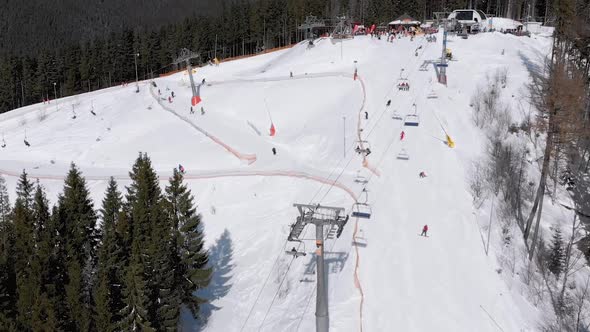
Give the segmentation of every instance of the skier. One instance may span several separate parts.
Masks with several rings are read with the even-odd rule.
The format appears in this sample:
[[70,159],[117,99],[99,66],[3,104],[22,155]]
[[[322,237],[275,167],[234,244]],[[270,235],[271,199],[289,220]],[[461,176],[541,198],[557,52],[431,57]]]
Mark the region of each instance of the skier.
[[426,173],[423,171],[422,170],[419,174],[420,179],[421,178],[423,178],[427,177]]
[[206,81],[204,77],[202,80],[202,85],[204,85]]
[[190,114],[194,114],[195,113],[192,106],[190,108]]
[[169,103],[172,103],[172,99],[169,95],[168,99]]
[[174,91],[171,91],[171,97],[174,98],[175,98],[175,96]]
[[294,72],[290,71],[290,78],[293,78],[293,73]]
[[365,157],[369,155],[370,153],[371,155],[371,151],[370,148],[366,148],[365,152],[366,151]]
[[427,236],[428,229],[428,225],[424,225],[422,231],[421,236],[426,236],[427,238],[428,234]]
[[274,148],[273,146],[272,151],[273,155],[276,155],[277,153],[275,146]]
[[180,173],[183,174],[185,173],[185,169],[184,168],[180,163],[178,167]]
[[368,113],[369,112],[365,111],[365,119],[368,120]]
[[158,89],[158,95],[161,95],[161,91],[162,90]]
[[403,130],[400,135],[400,141],[402,141],[405,137],[405,133]]
[[203,106],[202,108],[201,106],[201,115],[204,115],[205,113]]
[[386,106],[390,106],[391,104],[391,100],[388,100]]

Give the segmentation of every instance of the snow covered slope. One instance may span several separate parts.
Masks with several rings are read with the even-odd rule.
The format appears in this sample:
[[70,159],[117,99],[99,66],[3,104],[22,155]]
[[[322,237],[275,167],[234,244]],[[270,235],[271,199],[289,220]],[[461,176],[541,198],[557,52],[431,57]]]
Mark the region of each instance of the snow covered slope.
[[[508,67],[513,104],[524,98],[529,66],[539,65],[551,42],[541,37],[523,38],[497,33],[487,33],[448,41],[456,60],[448,68],[448,88],[437,84],[433,66],[426,64],[427,71],[418,70],[425,61],[435,60],[441,53],[441,35],[436,43],[427,43],[423,37],[396,40],[392,43],[363,36],[337,44],[322,38],[309,50],[304,43],[280,52],[197,69],[196,79],[208,82],[200,89],[205,116],[200,114],[200,104],[191,115],[189,79],[183,72],[155,80],[157,88],[145,81],[136,95],[134,86],[117,87],[59,100],[59,105],[34,105],[0,115],[0,129],[8,146],[0,151],[0,173],[7,177],[13,200],[16,177],[24,169],[40,179],[54,202],[63,185],[61,180],[73,160],[88,178],[95,202],[100,202],[109,176],[113,175],[124,185],[128,183],[127,174],[138,151],[148,152],[163,182],[180,162],[186,168],[188,181],[204,217],[206,238],[216,270],[211,288],[205,293],[213,302],[203,310],[208,319],[206,331],[309,331],[314,329],[315,276],[314,241],[306,241],[299,247],[310,254],[293,260],[283,252],[298,244],[285,242],[297,212],[292,203],[314,203],[345,207],[349,214],[355,199],[365,201],[361,186],[353,181],[358,173],[370,179],[367,189],[374,216],[369,220],[351,219],[340,238],[327,240],[331,329],[338,331],[534,331],[539,313],[514,289],[509,289],[496,271],[496,259],[484,253],[466,181],[466,170],[484,148],[484,137],[472,123],[469,103],[472,93],[490,71]],[[414,103],[420,119],[419,127],[407,127],[391,116],[396,112],[404,116],[414,111]],[[354,151],[358,137],[369,142],[372,151],[365,163]],[[396,87],[401,74],[410,81],[410,91],[399,91]],[[445,144],[445,129],[457,145],[453,150]],[[429,237],[418,236],[424,223],[430,225]],[[186,317],[184,330],[194,330],[197,324]],[[409,154],[409,161],[396,158],[402,149]],[[277,136],[269,137],[271,121],[276,126]],[[31,148],[24,147],[25,130]],[[418,178],[419,171],[426,171],[428,178]],[[173,90],[176,96],[170,104],[167,99]],[[352,80],[355,66],[360,79]],[[427,98],[434,91],[439,98]],[[306,239],[314,232],[307,228]]]

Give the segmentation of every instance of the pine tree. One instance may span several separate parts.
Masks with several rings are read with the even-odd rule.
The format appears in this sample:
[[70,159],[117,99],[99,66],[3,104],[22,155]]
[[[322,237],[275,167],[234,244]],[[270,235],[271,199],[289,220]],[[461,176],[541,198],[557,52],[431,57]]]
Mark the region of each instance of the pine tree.
[[15,242],[14,226],[11,219],[11,208],[8,194],[4,178],[0,176],[0,330],[16,330],[16,311],[14,310],[16,306],[16,273],[14,268],[15,258],[14,246]]
[[15,262],[17,301],[16,305],[18,313],[17,318],[19,329],[31,329],[32,319],[32,310],[38,287],[36,279],[31,268],[31,263],[34,259],[35,251],[35,240],[34,233],[35,229],[33,213],[33,185],[29,180],[26,172],[23,171],[17,186],[17,198],[15,203],[13,219],[15,234]]
[[89,330],[92,325],[92,316],[91,312],[92,302],[92,290],[94,285],[96,262],[95,252],[97,240],[97,233],[95,227],[97,219],[85,180],[76,166],[72,164],[64,185],[64,193],[59,199],[60,221],[65,227],[65,236],[64,241],[67,254],[66,265],[66,274],[67,278],[66,289],[66,296],[71,317],[76,330]]
[[125,306],[121,312],[122,319],[119,329],[130,330],[137,328],[146,329],[154,328],[157,324],[156,318],[157,306],[157,280],[155,271],[154,252],[163,249],[153,243],[153,238],[160,238],[163,234],[154,234],[154,226],[161,222],[161,193],[157,176],[147,155],[140,153],[130,173],[131,185],[127,188],[126,203],[124,207],[124,225],[128,233],[123,242],[129,243],[131,251],[125,277],[123,302]]
[[72,323],[73,319],[67,306],[66,291],[67,273],[66,262],[67,258],[66,241],[67,238],[66,225],[61,222],[64,218],[62,217],[63,212],[58,206],[54,206],[52,210],[49,231],[53,238],[54,242],[53,252],[51,258],[50,268],[51,282],[45,286],[55,313],[58,327],[59,330],[69,330],[73,329]]
[[195,294],[196,291],[205,287],[209,284],[212,270],[207,268],[208,262],[208,255],[204,247],[200,215],[196,213],[196,209],[194,205],[191,193],[183,183],[183,175],[175,169],[169,185],[166,189],[166,196],[168,212],[173,222],[173,238],[179,260],[174,270],[177,271],[175,284],[179,289],[182,303],[190,310],[194,317],[197,317],[199,310],[199,305],[206,300],[198,298]]
[[122,271],[124,267],[124,261],[122,257],[121,244],[120,238],[117,233],[117,226],[119,215],[121,211],[122,201],[121,194],[118,190],[117,184],[113,178],[111,178],[104,198],[102,204],[101,215],[102,223],[101,228],[102,238],[100,246],[98,250],[98,270],[97,274],[98,284],[94,295],[96,306],[96,326],[99,331],[112,331],[116,329],[116,324],[120,319],[118,315],[124,305],[121,299],[122,295],[121,285],[123,284],[123,276]]
[[555,227],[552,238],[548,260],[548,269],[558,278],[563,271],[564,257],[565,253],[564,252],[563,242],[560,227]]
[[32,207],[35,229],[34,233],[36,246],[34,258],[31,262],[32,276],[37,279],[36,283],[40,286],[35,295],[32,319],[32,329],[36,331],[52,331],[58,328],[53,304],[50,298],[54,285],[52,270],[54,262],[53,257],[55,245],[55,239],[49,211],[49,203],[42,187],[37,184]]

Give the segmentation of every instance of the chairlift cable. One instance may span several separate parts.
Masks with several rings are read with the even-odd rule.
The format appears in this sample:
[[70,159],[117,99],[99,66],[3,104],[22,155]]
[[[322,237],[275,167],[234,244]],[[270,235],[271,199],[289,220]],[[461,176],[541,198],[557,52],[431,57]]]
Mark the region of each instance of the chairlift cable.
[[[260,296],[266,285],[275,266],[278,261],[280,253],[275,260],[271,269],[254,303],[251,308],[249,313],[240,331],[243,331],[244,328],[253,311],[254,306],[256,305]],[[346,164],[338,174],[334,181],[329,185],[328,189],[324,195],[319,202],[321,203],[327,196],[336,183],[350,164],[350,163],[354,158],[354,154],[350,154],[350,156]],[[286,269],[285,273],[269,307],[266,312],[264,319],[259,328],[260,329],[263,325],[266,318],[272,307],[280,289],[284,281],[290,270],[292,264],[295,258],[294,256]],[[376,127],[383,115],[388,110],[385,108],[369,132],[366,137],[368,138]],[[332,176],[338,167],[345,158],[346,157],[342,157],[335,166],[330,173],[327,178],[328,179]],[[314,201],[315,197],[320,193],[324,185],[322,183],[310,201],[310,205]],[[385,152],[380,160],[378,164],[381,163],[386,153],[394,142],[394,139],[392,139]],[[395,81],[385,96],[386,99],[389,96],[395,85]],[[350,145],[349,151],[354,150],[355,142]],[[371,174],[367,180],[368,181],[372,178],[373,174]],[[296,249],[298,250],[301,245],[301,241]],[[283,246],[283,249],[288,241],[287,239]],[[424,54],[426,48],[424,48],[422,55]],[[397,90],[393,93],[400,93]],[[411,57],[408,62],[409,62],[413,59]],[[303,235],[307,232],[306,228]],[[337,239],[333,243],[332,248],[335,243]],[[266,98],[265,101],[266,104]],[[267,110],[268,113],[268,107]],[[270,118],[270,112],[269,115]]]

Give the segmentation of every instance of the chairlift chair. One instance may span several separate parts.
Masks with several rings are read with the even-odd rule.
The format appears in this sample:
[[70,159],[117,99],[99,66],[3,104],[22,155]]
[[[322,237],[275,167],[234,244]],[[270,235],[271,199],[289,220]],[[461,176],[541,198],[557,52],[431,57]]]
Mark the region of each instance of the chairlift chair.
[[398,80],[398,84],[397,86],[399,91],[409,91],[410,87],[410,85],[408,79],[401,78]]
[[285,253],[294,257],[295,258],[297,258],[301,256],[306,256],[307,254],[305,251],[305,243],[302,241],[295,241],[303,244],[303,251],[299,251],[295,246],[290,250],[286,250]]
[[364,154],[362,155],[367,156],[371,153],[370,144],[368,141],[363,140],[359,140],[358,142],[357,140],[357,146],[355,150],[358,154]]
[[409,160],[410,158],[409,154],[407,153],[406,149],[402,148],[399,153],[398,153],[396,158],[399,160]]
[[364,203],[354,203],[353,206],[352,216],[354,217],[366,219],[370,219],[372,211],[370,206],[368,204]]
[[352,211],[352,216],[354,217],[366,219],[370,219],[371,217],[372,211],[371,207],[368,203],[368,191],[364,187],[362,193],[365,193],[366,197],[365,202],[363,203],[357,202],[353,204]]
[[406,116],[404,122],[404,126],[415,126],[415,127],[419,126],[419,117],[417,114],[417,108],[416,104],[413,104],[414,109],[414,113]]

